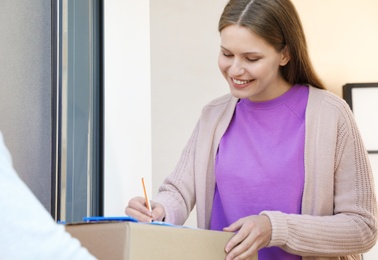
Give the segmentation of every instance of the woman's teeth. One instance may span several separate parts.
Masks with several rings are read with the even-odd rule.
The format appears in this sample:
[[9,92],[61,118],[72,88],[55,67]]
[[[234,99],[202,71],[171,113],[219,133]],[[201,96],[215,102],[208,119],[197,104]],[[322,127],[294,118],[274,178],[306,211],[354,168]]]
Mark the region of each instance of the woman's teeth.
[[246,84],[252,81],[253,80],[242,80],[234,79],[233,77],[232,81],[236,84],[241,85]]

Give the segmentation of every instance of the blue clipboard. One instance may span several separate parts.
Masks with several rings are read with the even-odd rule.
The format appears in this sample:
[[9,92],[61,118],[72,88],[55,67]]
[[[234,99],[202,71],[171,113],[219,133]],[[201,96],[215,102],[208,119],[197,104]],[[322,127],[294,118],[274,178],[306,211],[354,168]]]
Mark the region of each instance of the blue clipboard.
[[90,217],[85,217],[84,216],[83,221],[88,222],[121,222],[125,221],[130,222],[138,222],[138,220],[132,217],[128,216],[94,216]]

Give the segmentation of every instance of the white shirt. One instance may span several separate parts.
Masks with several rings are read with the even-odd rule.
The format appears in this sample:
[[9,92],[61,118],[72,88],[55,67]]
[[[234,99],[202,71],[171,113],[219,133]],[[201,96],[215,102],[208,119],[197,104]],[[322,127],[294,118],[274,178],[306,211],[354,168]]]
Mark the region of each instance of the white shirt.
[[0,232],[0,259],[36,259],[41,260],[48,259],[61,260],[66,259],[73,260],[78,259],[82,260],[91,259],[95,259],[85,248],[81,247],[80,242],[76,239],[71,237],[69,233],[65,232],[64,226],[55,223],[51,216],[27,186],[19,177],[13,168],[10,154],[5,145],[0,131]]

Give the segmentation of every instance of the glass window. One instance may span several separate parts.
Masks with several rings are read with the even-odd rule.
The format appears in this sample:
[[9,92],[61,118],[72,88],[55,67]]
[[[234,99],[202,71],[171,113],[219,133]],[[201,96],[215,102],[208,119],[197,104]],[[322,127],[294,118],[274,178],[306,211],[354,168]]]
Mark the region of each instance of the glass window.
[[83,217],[89,216],[102,215],[102,119],[102,45],[102,4],[100,0],[77,1],[73,0],[58,0],[55,8],[56,12],[55,55],[55,75],[53,84],[55,105],[56,110],[53,115],[56,137],[54,150],[55,154],[53,180],[53,192],[55,196],[52,207],[55,219],[59,221],[74,222],[81,221]]

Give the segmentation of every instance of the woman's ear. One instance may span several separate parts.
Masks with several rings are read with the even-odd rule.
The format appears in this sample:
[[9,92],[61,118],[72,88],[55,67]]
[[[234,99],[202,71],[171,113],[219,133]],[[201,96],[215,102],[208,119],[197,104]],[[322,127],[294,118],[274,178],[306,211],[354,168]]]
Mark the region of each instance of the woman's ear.
[[280,66],[284,66],[289,62],[291,58],[288,46],[287,47],[287,44],[281,52],[282,56],[281,59]]

